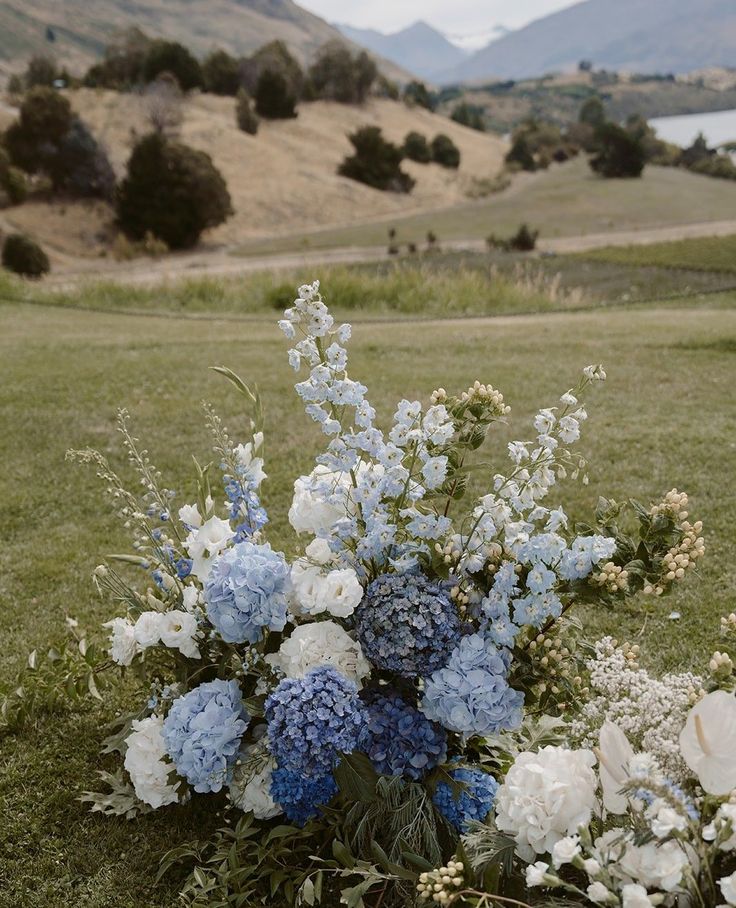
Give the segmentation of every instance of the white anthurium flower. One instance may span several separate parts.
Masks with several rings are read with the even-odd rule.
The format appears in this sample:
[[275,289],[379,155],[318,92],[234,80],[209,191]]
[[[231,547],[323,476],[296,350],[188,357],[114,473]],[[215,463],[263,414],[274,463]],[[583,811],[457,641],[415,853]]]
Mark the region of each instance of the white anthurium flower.
[[226,548],[235,535],[229,522],[214,515],[198,529],[193,530],[185,541],[185,546],[192,561],[192,572],[203,584],[208,577],[213,560]]
[[736,696],[721,690],[716,690],[702,698],[690,711],[680,737],[680,749],[684,760],[697,777],[704,790],[709,794],[721,796],[729,794],[736,786]]
[[628,764],[634,756],[634,751],[625,734],[617,725],[607,720],[600,729],[599,738],[599,748],[595,751],[599,761],[599,773],[603,795],[603,805],[608,812],[615,815],[626,814],[629,802],[628,798],[620,792],[628,777]]
[[721,878],[718,882],[720,888],[723,896],[729,906],[736,906],[736,871],[729,876]]

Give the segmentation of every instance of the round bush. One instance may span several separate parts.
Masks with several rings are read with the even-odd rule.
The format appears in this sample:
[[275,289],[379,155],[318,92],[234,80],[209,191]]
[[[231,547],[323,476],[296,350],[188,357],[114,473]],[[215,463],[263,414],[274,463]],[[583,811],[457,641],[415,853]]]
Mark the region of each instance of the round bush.
[[453,169],[457,169],[460,164],[460,151],[450,137],[444,134],[438,134],[433,140],[431,148],[433,161],[446,168]]
[[404,155],[409,159],[419,163],[429,163],[432,159],[432,154],[429,145],[425,136],[413,130],[406,135],[403,146]]
[[2,251],[2,265],[5,269],[26,277],[38,278],[50,271],[50,264],[47,256],[41,247],[28,236],[21,234],[11,234],[6,238]]
[[296,106],[296,96],[287,81],[286,77],[277,71],[266,69],[261,74],[257,83],[255,95],[256,110],[259,116],[268,119],[290,119],[297,117]]
[[119,226],[131,239],[142,240],[148,232],[166,243],[170,249],[188,248],[196,244],[202,232],[225,221],[233,212],[229,192],[222,176],[206,153],[195,150],[185,145],[169,141],[159,134],[152,134],[145,137],[135,146],[128,165],[128,172],[117,193],[117,213]]

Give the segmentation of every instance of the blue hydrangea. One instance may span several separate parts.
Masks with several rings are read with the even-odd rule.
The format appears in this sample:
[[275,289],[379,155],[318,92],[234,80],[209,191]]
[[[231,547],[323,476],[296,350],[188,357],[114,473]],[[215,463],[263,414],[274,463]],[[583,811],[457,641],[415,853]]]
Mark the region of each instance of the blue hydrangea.
[[301,827],[309,820],[319,815],[319,807],[327,804],[337,792],[337,785],[331,772],[308,776],[285,768],[275,768],[272,773],[270,793],[274,801],[279,804],[288,819]]
[[368,723],[361,734],[358,745],[359,749],[368,755],[377,771],[385,775],[405,776],[417,782],[430,770],[445,760],[447,749],[446,733],[441,727],[430,721],[415,708],[394,693],[386,695],[375,693],[368,696]]
[[510,687],[507,680],[508,664],[508,650],[497,649],[492,641],[477,633],[462,638],[458,646],[451,655],[446,666],[440,669],[427,679],[420,709],[429,718],[440,723],[449,730],[467,736],[485,736],[517,728],[522,721],[524,694]]
[[167,752],[172,759],[177,770],[197,792],[217,792],[230,781],[232,767],[239,751],[241,739],[251,719],[243,704],[241,692],[237,682],[218,679],[201,685],[175,700],[163,724],[162,732]]
[[264,628],[279,631],[283,630],[287,616],[286,588],[290,571],[282,553],[273,552],[269,544],[258,545],[248,541],[242,541],[223,552],[214,562],[204,588],[207,615],[224,640],[230,643],[254,643],[262,639]]
[[499,786],[496,780],[489,774],[477,768],[461,767],[450,770],[449,774],[454,781],[462,784],[463,788],[455,788],[449,783],[442,781],[438,783],[432,798],[435,805],[442,814],[455,828],[459,833],[467,831],[469,822],[474,820],[480,822],[485,821],[493,806]]
[[460,639],[464,630],[455,607],[442,588],[419,573],[382,574],[368,586],[365,596],[355,612],[356,631],[365,656],[378,668],[395,672],[405,677],[427,676],[444,665]]
[[340,753],[349,753],[356,749],[360,731],[367,723],[367,713],[359,698],[356,684],[331,667],[323,666],[310,670],[303,678],[287,678],[280,683],[266,701],[265,710],[271,752],[280,768],[308,775],[318,775],[332,770],[339,759]]

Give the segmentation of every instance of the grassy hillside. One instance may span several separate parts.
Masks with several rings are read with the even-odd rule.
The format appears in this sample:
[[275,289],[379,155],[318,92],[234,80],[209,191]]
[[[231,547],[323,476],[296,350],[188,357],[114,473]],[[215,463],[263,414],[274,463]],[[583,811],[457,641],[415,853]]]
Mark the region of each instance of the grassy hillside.
[[[90,443],[103,449],[126,478],[130,475],[113,426],[116,407],[129,405],[137,430],[181,502],[192,494],[190,452],[207,460],[210,442],[197,414],[203,396],[215,404],[234,433],[243,420],[237,397],[206,367],[223,362],[260,384],[266,403],[269,459],[265,496],[275,544],[292,546],[284,515],[295,472],[307,469],[320,441],[318,430],[301,414],[273,313],[258,320],[190,319],[89,312],[5,304],[0,342],[0,410],[6,430],[0,437],[5,539],[0,555],[0,634],[5,645],[0,680],[7,684],[29,650],[63,638],[65,614],[76,617],[98,642],[104,638],[98,623],[110,617],[110,606],[94,597],[89,575],[103,553],[123,549],[126,535],[108,509],[93,471],[63,463],[66,448]],[[721,479],[736,470],[732,381],[736,309],[709,309],[701,302],[696,309],[605,311],[463,321],[359,324],[352,343],[354,375],[365,380],[385,422],[399,396],[426,398],[433,387],[462,388],[478,376],[505,390],[516,431],[522,432],[536,408],[570,385],[580,364],[604,360],[610,379],[592,398],[581,449],[590,457],[590,486],[567,483],[564,492],[571,514],[582,517],[600,495],[652,497],[675,485],[691,493],[691,512],[704,520],[708,551],[701,573],[666,601],[590,616],[590,633],[607,630],[640,643],[650,667],[693,666],[718,646],[718,615],[733,608],[736,550],[730,524],[736,501],[733,488]],[[177,878],[154,884],[158,854],[177,843],[205,837],[222,819],[197,797],[189,808],[160,810],[133,823],[92,815],[77,799],[80,791],[97,785],[95,770],[114,766],[97,754],[102,724],[133,695],[128,685],[106,706],[38,718],[21,736],[0,740],[0,908],[174,908]],[[491,442],[488,460],[503,456],[503,435]],[[475,306],[472,287],[461,288],[468,310]],[[682,613],[678,623],[668,619],[671,608]]]
[[736,274],[736,235],[726,237],[710,237],[680,241],[625,247],[607,247],[580,254],[579,258],[616,265],[639,267],[653,266],[680,270],[689,269],[696,271]]
[[[234,99],[198,94],[185,101],[182,141],[210,154],[227,181],[236,215],[206,238],[209,243],[233,243],[251,237],[314,229],[320,226],[397,216],[463,202],[477,179],[493,177],[501,167],[506,145],[499,139],[476,132],[425,110],[386,100],[372,100],[361,108],[324,101],[301,104],[296,120],[262,122],[257,136],[250,136],[236,128]],[[409,130],[416,130],[432,138],[440,131],[449,134],[462,151],[459,171],[405,161],[402,166],[418,181],[410,196],[379,191],[337,175],[337,164],[352,150],[346,135],[366,123],[381,126],[387,138],[400,144]],[[35,234],[51,247],[75,254],[97,255],[102,247],[111,213],[100,205],[32,202],[2,213],[7,221]],[[148,130],[144,100],[138,95],[80,89],[68,95],[73,105],[107,149],[118,175],[123,176],[134,139]]]
[[[221,47],[237,55],[249,54],[270,40],[283,39],[297,56],[305,63],[323,43],[336,38],[346,41],[335,28],[290,0],[142,0],[132,3],[121,0],[96,0],[91,4],[85,0],[4,0],[0,5],[0,61],[20,60],[34,53],[52,53],[71,69],[85,67],[103,53],[105,46],[116,32],[135,25],[152,35],[180,41],[197,53],[205,54],[214,47]],[[47,28],[51,28],[57,40],[50,44],[46,37]],[[401,73],[398,67],[387,64],[383,66],[394,75]]]
[[[402,241],[422,242],[428,230],[433,230],[442,240],[483,238],[491,233],[510,234],[524,221],[541,231],[542,238],[637,230],[652,227],[733,219],[736,209],[736,183],[697,175],[674,168],[647,167],[641,180],[605,180],[594,175],[582,157],[571,162],[531,175],[523,175],[506,191],[475,202],[467,201],[435,211],[393,218],[390,224],[396,228]],[[317,231],[309,235],[303,232],[270,243],[258,242],[246,244],[242,250],[247,253],[303,248],[329,248],[340,245],[380,245],[386,242],[386,223],[366,223],[334,230]]]

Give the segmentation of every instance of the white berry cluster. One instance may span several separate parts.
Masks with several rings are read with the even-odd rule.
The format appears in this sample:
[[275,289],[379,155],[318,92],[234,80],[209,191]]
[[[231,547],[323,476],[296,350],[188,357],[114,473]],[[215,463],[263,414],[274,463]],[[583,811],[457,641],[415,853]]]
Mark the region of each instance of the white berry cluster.
[[447,865],[429,872],[424,872],[420,875],[417,889],[420,899],[426,901],[433,901],[439,904],[449,904],[455,893],[459,890],[463,883],[463,874],[464,866],[462,862],[450,860]]
[[733,662],[728,653],[715,651],[712,656],[709,662],[709,667],[712,674],[717,680],[724,680],[728,678],[732,675],[734,666]]
[[732,613],[727,616],[723,616],[720,621],[721,633],[725,636],[736,635],[736,613]]
[[689,775],[680,753],[679,736],[691,707],[703,695],[703,680],[691,673],[668,674],[657,680],[638,665],[638,647],[620,646],[612,637],[605,637],[595,644],[595,656],[586,663],[589,674],[589,699],[571,726],[571,735],[585,747],[596,746],[600,728],[607,719],[613,722],[625,733],[636,751],[645,751],[653,756],[672,780],[681,780]]
[[591,578],[591,582],[613,593],[627,589],[629,576],[628,571],[612,562],[607,562],[602,568],[600,572],[593,574]]
[[561,680],[576,682],[582,682],[579,678],[571,678],[572,654],[569,648],[563,645],[560,639],[544,634],[538,634],[528,645],[529,650],[538,655],[538,664],[544,669],[549,681],[543,681],[534,687],[537,694],[542,694],[548,689],[554,694],[560,693],[560,684]]
[[463,403],[481,403],[491,407],[494,413],[501,416],[506,415],[510,412],[510,407],[504,404],[504,398],[502,393],[494,388],[490,385],[483,384],[477,380],[468,389],[460,394],[460,401]]
[[664,498],[661,502],[650,509],[650,515],[655,516],[663,514],[668,515],[678,522],[682,535],[680,542],[668,550],[662,560],[662,570],[660,578],[656,582],[646,583],[643,592],[648,595],[661,596],[667,586],[684,578],[688,570],[693,569],[698,559],[702,557],[705,551],[705,543],[701,534],[703,527],[702,521],[696,521],[693,525],[687,520],[688,514],[687,508],[688,498],[686,493],[673,489]]

